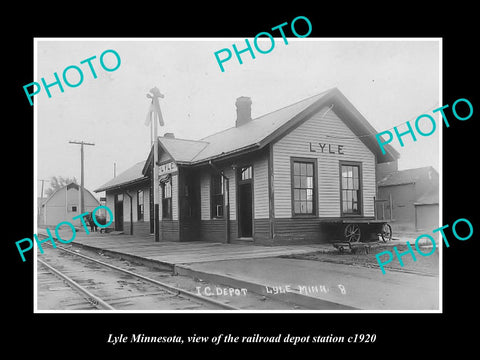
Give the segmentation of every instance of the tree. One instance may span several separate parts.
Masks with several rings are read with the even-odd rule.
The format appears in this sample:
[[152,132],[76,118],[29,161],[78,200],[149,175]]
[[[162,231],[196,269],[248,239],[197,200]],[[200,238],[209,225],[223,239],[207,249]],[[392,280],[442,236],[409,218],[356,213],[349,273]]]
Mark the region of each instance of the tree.
[[50,179],[50,187],[44,192],[47,197],[60,188],[61,188],[73,182],[73,183],[78,184],[78,182],[76,178],[75,177],[71,178],[59,176],[52,176]]

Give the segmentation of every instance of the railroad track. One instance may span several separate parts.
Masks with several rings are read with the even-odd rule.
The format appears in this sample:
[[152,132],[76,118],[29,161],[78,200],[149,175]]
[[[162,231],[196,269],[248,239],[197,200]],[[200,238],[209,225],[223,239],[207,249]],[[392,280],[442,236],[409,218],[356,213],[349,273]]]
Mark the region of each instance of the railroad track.
[[[57,245],[56,249],[44,247],[45,252],[36,258],[43,271],[39,277],[39,286],[44,291],[49,288],[42,281],[53,281],[49,278],[45,280],[46,272],[54,275],[81,296],[85,300],[75,303],[75,308],[94,308],[104,310],[127,310],[131,309],[170,310],[239,310],[236,307],[171,285],[145,276],[124,268],[119,267],[67,249]],[[72,307],[66,304],[67,309]]]
[[[40,310],[46,310],[50,309],[61,310],[67,309],[72,310],[90,310],[101,309],[96,302],[90,297],[71,286],[68,285],[64,279],[55,274],[49,267],[45,266],[43,261],[39,261],[39,264],[37,272],[37,308],[39,303],[42,305]],[[59,297],[58,293],[62,295]]]

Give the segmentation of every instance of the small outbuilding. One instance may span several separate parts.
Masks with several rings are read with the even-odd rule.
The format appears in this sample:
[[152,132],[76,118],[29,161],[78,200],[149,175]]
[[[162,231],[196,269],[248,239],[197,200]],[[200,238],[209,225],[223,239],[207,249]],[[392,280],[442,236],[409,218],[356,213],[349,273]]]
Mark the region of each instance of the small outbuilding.
[[[61,188],[60,188],[55,191],[39,205],[40,209],[39,214],[39,225],[49,227],[56,227],[58,223],[65,221],[69,222],[78,227],[84,229],[80,219],[72,220],[73,217],[81,214],[80,209],[80,185],[73,183],[71,183]],[[85,212],[90,212],[100,205],[99,201],[95,198],[91,192],[84,188],[84,196]]]
[[391,224],[394,230],[417,231],[425,231],[429,232],[439,227],[439,173],[431,166],[401,170],[396,170],[396,165],[378,181],[378,198],[384,200],[388,203],[387,207],[388,218],[392,218]]

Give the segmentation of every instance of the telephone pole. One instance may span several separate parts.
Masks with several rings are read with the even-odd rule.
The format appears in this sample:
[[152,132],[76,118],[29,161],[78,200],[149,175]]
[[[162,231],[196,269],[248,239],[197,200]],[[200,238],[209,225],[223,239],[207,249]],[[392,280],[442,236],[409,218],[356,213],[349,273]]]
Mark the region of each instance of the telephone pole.
[[44,188],[44,182],[50,182],[49,180],[43,179],[39,179],[37,180],[42,182],[41,193],[41,198],[43,198]]
[[84,213],[85,211],[84,198],[84,145],[89,145],[93,146],[96,144],[92,143],[88,143],[83,141],[69,141],[69,143],[73,144],[77,144],[81,145],[81,176],[80,197],[80,213]]

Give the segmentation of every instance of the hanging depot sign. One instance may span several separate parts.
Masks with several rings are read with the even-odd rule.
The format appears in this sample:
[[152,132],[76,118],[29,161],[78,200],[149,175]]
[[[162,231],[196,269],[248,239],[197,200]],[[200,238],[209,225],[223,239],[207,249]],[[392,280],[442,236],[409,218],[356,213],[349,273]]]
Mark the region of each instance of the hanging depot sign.
[[162,164],[158,166],[159,174],[159,176],[163,176],[164,175],[173,173],[177,171],[178,170],[177,166],[174,162],[170,162],[168,163]]

